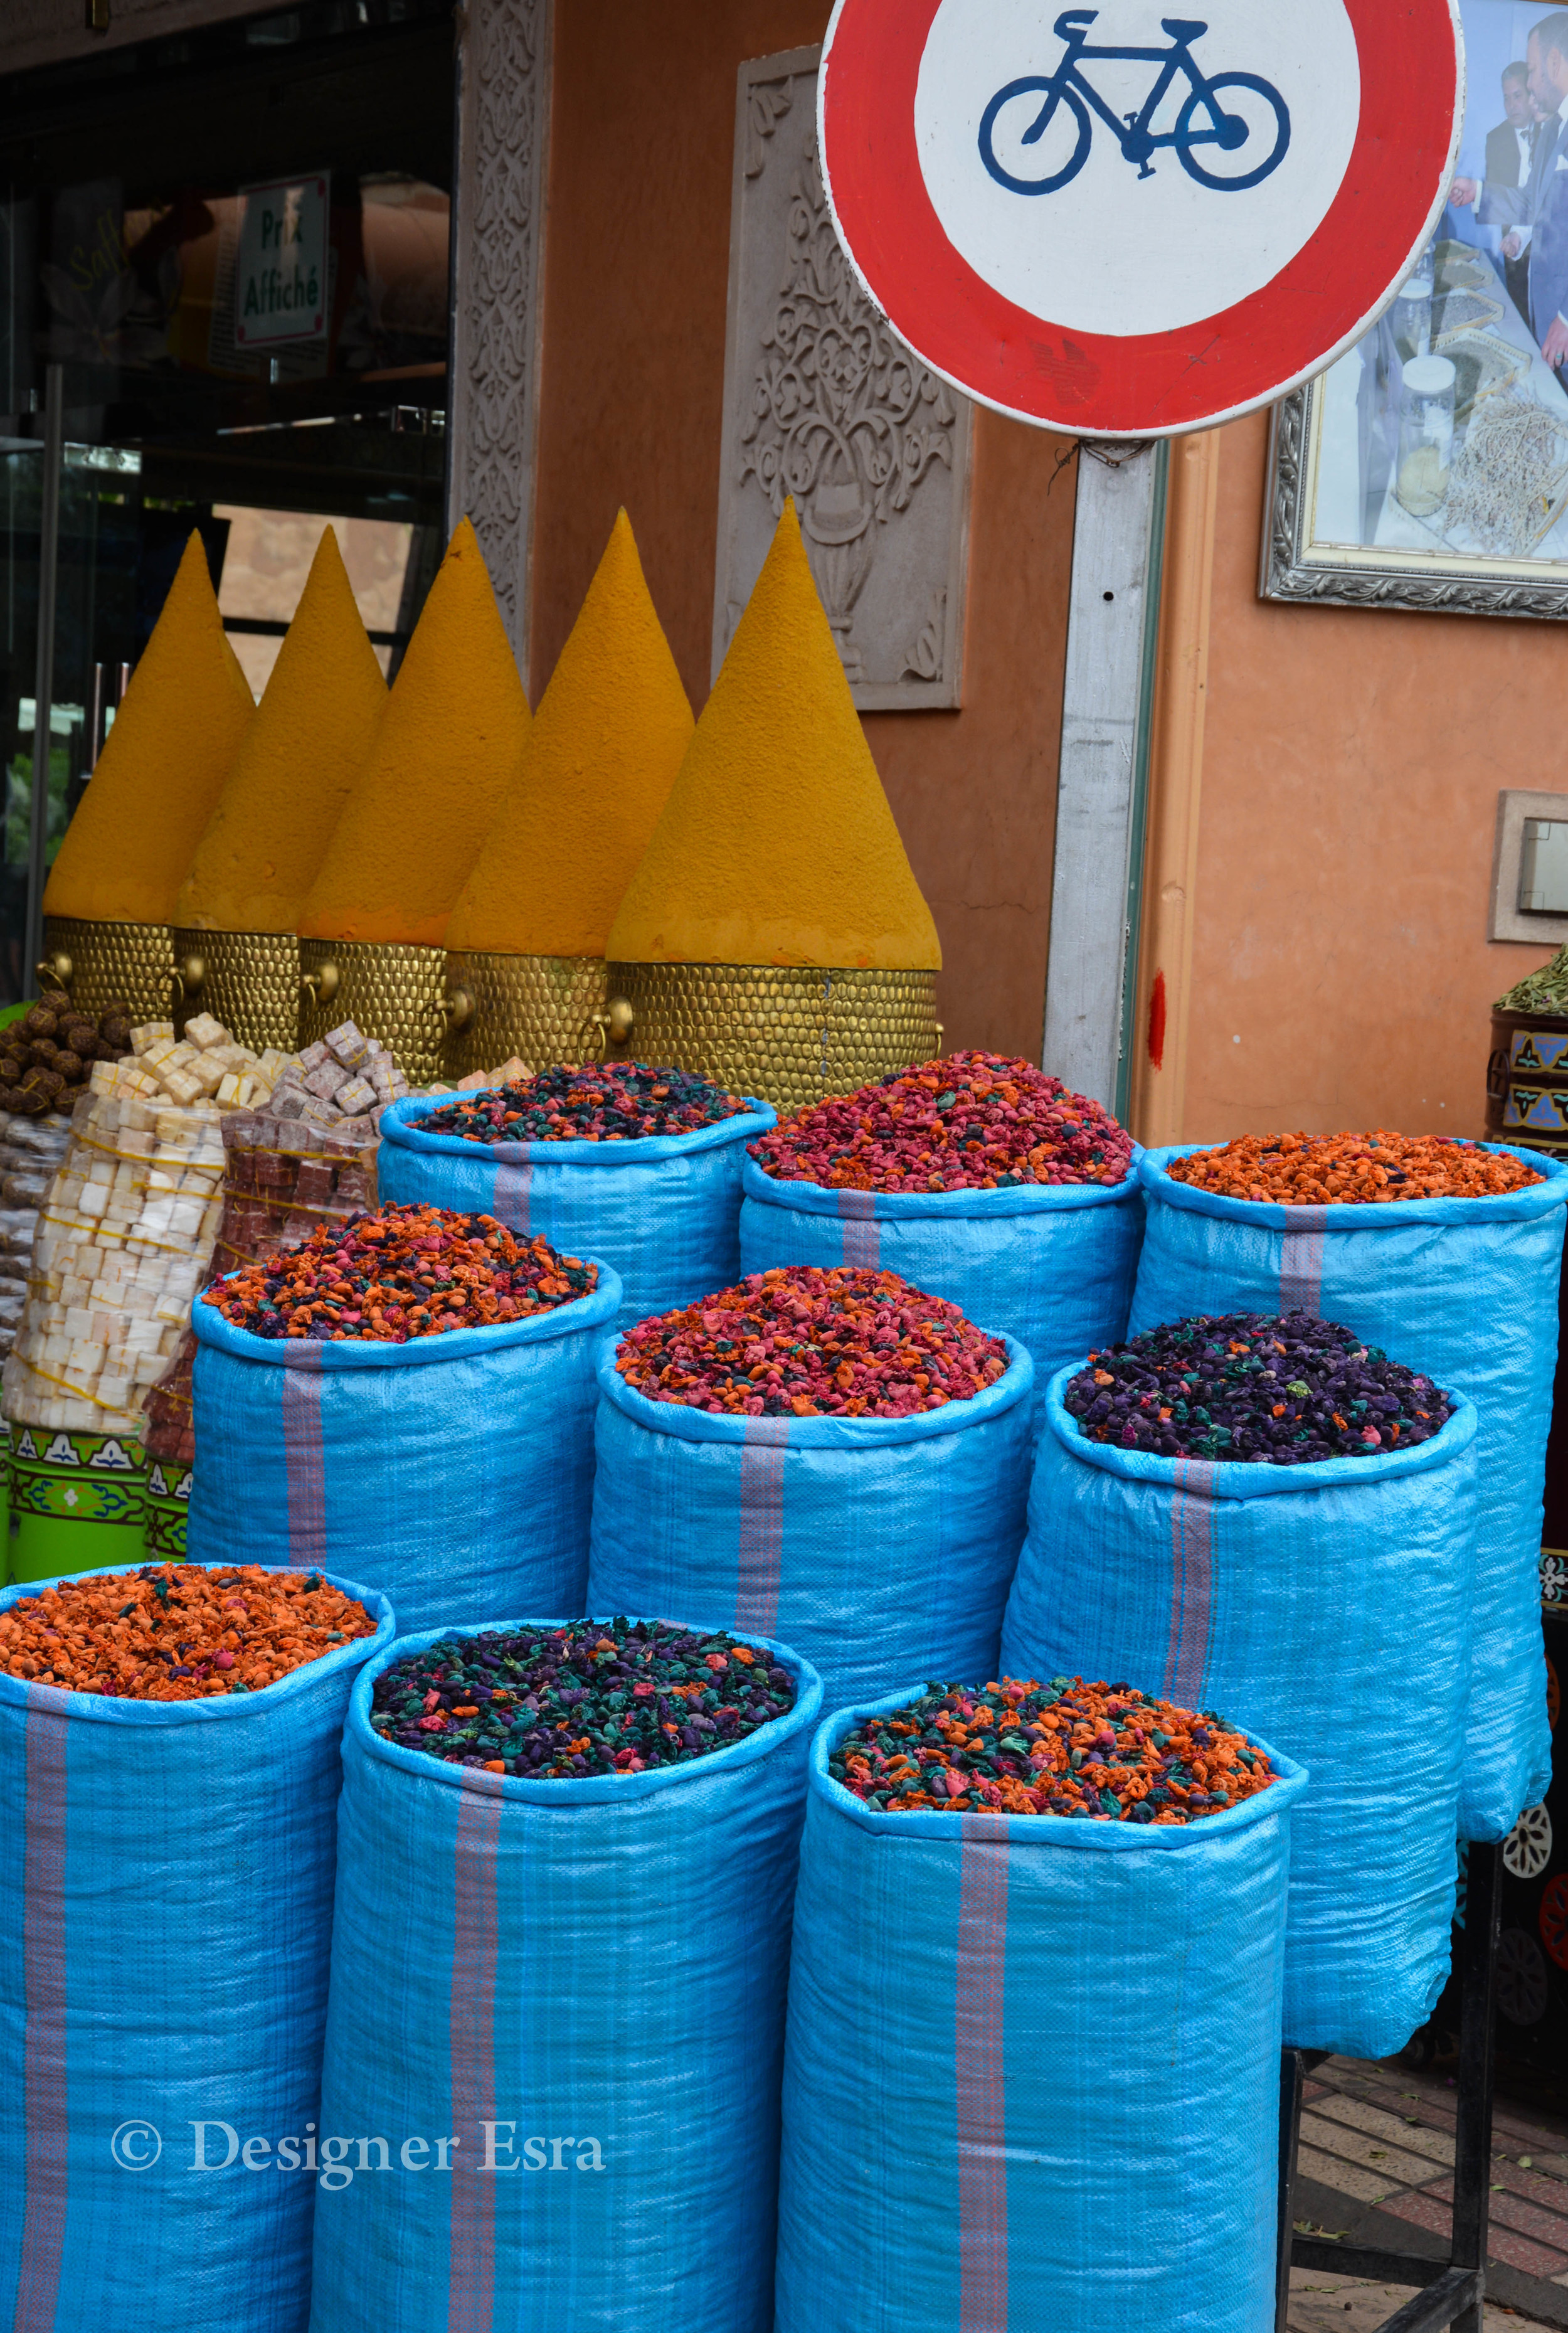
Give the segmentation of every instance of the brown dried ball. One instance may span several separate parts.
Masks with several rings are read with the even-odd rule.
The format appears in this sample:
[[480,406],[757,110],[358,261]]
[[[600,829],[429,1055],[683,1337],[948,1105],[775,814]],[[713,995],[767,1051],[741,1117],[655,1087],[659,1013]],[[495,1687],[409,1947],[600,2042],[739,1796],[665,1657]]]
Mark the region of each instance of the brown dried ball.
[[59,1024],[59,1015],[44,1004],[39,1003],[31,1008],[21,1023],[22,1028],[33,1041],[46,1037],[53,1037]]
[[105,1021],[111,1019],[124,1020],[129,1031],[132,1019],[131,1007],[128,1000],[119,996],[115,996],[107,1001],[101,1009],[100,1020]]
[[84,1021],[77,1021],[70,1026],[66,1032],[66,1043],[72,1052],[82,1060],[91,1060],[100,1038],[93,1023]]
[[100,1017],[99,1027],[100,1037],[116,1049],[117,1054],[130,1051],[131,1036],[131,1023],[128,1014],[109,1009]]
[[122,1047],[100,1037],[95,1046],[93,1060],[115,1062],[130,1050],[128,1044]]
[[11,1105],[17,1115],[42,1116],[49,1109],[49,1096],[26,1085],[15,1090]]
[[88,1064],[75,1052],[62,1052],[57,1061],[57,1071],[68,1088],[74,1089],[82,1084],[88,1073]]

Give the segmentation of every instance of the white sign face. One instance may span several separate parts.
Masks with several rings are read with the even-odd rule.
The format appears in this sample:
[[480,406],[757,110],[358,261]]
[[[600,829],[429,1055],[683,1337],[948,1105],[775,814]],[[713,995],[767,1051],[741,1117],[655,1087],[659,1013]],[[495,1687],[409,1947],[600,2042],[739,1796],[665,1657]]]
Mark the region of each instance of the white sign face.
[[1317,233],[1342,187],[1356,140],[1362,98],[1357,44],[1344,0],[1206,0],[1202,21],[1172,19],[1169,0],[1119,0],[1064,13],[1057,0],[941,0],[922,58],[914,118],[920,165],[935,212],[953,247],[998,293],[1067,331],[1128,337],[1171,331],[1223,312],[1268,284]]
[[324,173],[303,179],[241,188],[245,203],[237,257],[234,298],[235,344],[251,350],[320,338],[327,325],[330,176]]
[[1206,0],[1200,16],[1171,14],[1167,0],[836,0],[819,79],[819,150],[835,227],[858,278],[899,337],[935,372],[996,409],[1080,437],[1171,436],[1257,408],[1324,368],[1377,319],[1429,242],[1448,198],[1463,110],[1463,47],[1457,0]]

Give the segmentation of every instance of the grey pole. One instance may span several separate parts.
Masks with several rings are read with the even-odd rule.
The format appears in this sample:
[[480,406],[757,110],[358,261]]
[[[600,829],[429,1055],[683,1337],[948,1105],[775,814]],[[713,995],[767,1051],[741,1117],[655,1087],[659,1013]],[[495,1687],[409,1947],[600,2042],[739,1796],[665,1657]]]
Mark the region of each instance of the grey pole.
[[1043,1057],[1045,1070],[1119,1115],[1125,1110],[1142,867],[1148,748],[1168,456],[1165,444],[1096,445],[1080,446],[1065,681]]
[[46,862],[61,490],[63,462],[63,366],[53,361],[45,369],[43,475],[42,479],[33,768],[24,982],[30,986],[36,981],[43,947],[43,895],[47,874]]

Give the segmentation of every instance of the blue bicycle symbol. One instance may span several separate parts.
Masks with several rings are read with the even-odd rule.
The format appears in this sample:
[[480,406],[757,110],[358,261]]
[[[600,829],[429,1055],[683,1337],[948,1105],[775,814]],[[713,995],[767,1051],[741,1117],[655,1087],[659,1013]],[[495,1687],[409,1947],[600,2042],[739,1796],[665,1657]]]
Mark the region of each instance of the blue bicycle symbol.
[[[1174,147],[1187,173],[1200,185],[1221,191],[1241,191],[1257,186],[1278,167],[1291,144],[1290,115],[1285,100],[1270,83],[1248,72],[1207,76],[1191,54],[1191,45],[1209,30],[1205,22],[1162,19],[1170,48],[1091,47],[1086,36],[1099,11],[1076,8],[1060,14],[1054,28],[1067,48],[1054,74],[1024,76],[1009,83],[991,98],[981,121],[979,149],[990,176],[1008,190],[1026,197],[1050,194],[1068,185],[1085,166],[1094,136],[1090,108],[1111,128],[1127,161],[1137,164],[1141,179],[1153,176],[1151,158],[1161,147]],[[1079,67],[1089,60],[1143,61],[1162,67],[1142,110],[1125,116],[1125,126],[1083,75]],[[1012,146],[1033,149],[1047,139],[1045,176],[1022,178],[998,159],[995,137],[999,123]],[[1156,134],[1150,126],[1180,73],[1191,84],[1173,130]],[[1205,167],[1194,150],[1204,147],[1235,159],[1229,168]],[[1018,101],[1045,96],[1037,110]],[[1061,157],[1072,129],[1076,126],[1071,151]]]

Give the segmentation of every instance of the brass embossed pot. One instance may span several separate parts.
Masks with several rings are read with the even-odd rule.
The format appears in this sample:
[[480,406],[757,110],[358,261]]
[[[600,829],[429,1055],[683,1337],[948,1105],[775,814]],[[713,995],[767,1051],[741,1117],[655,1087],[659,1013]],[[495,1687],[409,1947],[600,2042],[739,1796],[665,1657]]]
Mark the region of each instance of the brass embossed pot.
[[182,1032],[187,1018],[202,1013],[213,1014],[238,1042],[260,1054],[270,1045],[292,1053],[296,1047],[300,1002],[300,942],[293,934],[236,932],[175,926],[172,973],[177,1031]]
[[128,1004],[134,1022],[166,1021],[170,1016],[174,934],[167,925],[48,917],[43,920],[43,951],[36,974],[44,986],[63,986],[81,1013],[98,1016],[113,999]]
[[732,1092],[757,1096],[784,1113],[856,1089],[937,1054],[942,1032],[935,1016],[935,972],[731,965],[711,964],[611,963],[607,1013],[617,1034],[626,1023],[620,1003],[631,1009],[625,1049],[641,1061],[698,1071]]
[[602,958],[509,955],[488,951],[449,952],[445,961],[447,1035],[445,1049],[445,1078],[455,1080],[475,1071],[488,1071],[516,1055],[535,1070],[562,1063],[578,1064],[597,1057],[607,996],[607,967]]
[[394,1052],[411,1086],[425,1086],[443,1078],[442,1056],[445,1028],[445,955],[443,949],[413,944],[329,940],[301,936],[298,942],[300,960],[298,1042],[303,1048],[350,1019],[365,1036],[377,1038]]

